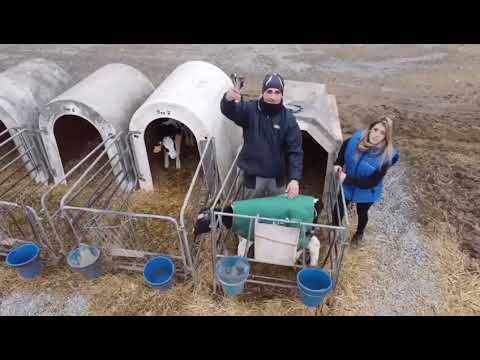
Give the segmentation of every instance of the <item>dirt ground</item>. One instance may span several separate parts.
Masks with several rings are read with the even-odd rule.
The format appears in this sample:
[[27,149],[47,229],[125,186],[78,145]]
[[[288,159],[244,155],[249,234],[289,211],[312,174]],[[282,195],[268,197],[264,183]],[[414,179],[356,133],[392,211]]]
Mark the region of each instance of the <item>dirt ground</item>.
[[[275,70],[288,79],[325,83],[328,92],[336,96],[344,136],[367,124],[373,115],[387,113],[394,116],[396,142],[408,182],[407,190],[414,198],[417,231],[427,246],[436,280],[446,296],[438,312],[452,314],[480,314],[480,275],[479,271],[480,245],[479,207],[480,199],[480,123],[477,113],[480,109],[480,45],[361,45],[271,45],[198,45],[159,45],[56,45],[0,45],[0,71],[28,58],[41,57],[58,62],[78,81],[101,66],[113,62],[122,62],[133,66],[145,73],[156,86],[178,65],[189,60],[204,60],[217,65],[227,73],[236,72],[246,76],[248,90],[259,90],[261,80],[266,72]],[[117,302],[114,295],[108,302],[93,301],[93,313],[102,314],[186,314],[190,313],[233,314],[308,314],[294,298],[272,297],[262,303],[255,302],[211,299],[203,293],[196,298],[185,287],[174,291],[185,292],[181,307],[160,309],[152,304],[160,305],[154,294],[142,288],[141,278],[129,280],[132,289],[119,289]],[[372,224],[369,240],[361,251],[347,253],[336,309],[326,309],[326,314],[385,314],[391,311],[367,310],[364,303],[369,301],[368,294],[360,295],[363,285],[374,282],[381,276],[376,265],[378,250],[375,244],[375,229]],[[141,287],[142,305],[130,307],[124,305],[125,293]],[[117,279],[110,276],[91,285],[94,294],[100,293],[107,280],[119,284],[126,274]],[[16,276],[9,270],[4,270],[1,277]],[[6,281],[0,294],[9,294]],[[188,304],[195,298],[195,304]]]

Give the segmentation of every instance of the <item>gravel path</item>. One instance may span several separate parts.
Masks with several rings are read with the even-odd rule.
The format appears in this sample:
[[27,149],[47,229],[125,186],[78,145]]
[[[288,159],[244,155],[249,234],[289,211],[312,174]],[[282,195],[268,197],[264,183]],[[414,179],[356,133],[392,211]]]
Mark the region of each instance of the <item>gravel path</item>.
[[15,293],[0,300],[0,316],[81,316],[88,315],[88,299],[81,295],[76,295],[65,298],[65,297],[47,293],[34,294],[28,293]]
[[367,230],[365,238],[365,245],[373,248],[377,254],[379,276],[375,276],[370,286],[366,287],[363,297],[369,305],[371,315],[431,315],[439,313],[446,299],[433,270],[431,258],[431,249],[426,239],[421,236],[416,224],[416,205],[408,185],[406,169],[400,164],[391,169],[385,179],[385,197],[382,203],[373,206],[369,214],[369,222],[376,227],[375,236],[369,235]]

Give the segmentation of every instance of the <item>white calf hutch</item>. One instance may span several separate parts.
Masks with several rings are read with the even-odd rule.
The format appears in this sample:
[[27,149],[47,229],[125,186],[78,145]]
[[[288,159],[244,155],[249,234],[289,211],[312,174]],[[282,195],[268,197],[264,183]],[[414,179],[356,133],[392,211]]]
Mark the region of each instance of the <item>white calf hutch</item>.
[[230,78],[221,70],[212,64],[200,61],[191,61],[178,66],[161,84],[135,113],[130,123],[130,131],[134,134],[132,144],[140,182],[140,188],[149,191],[153,190],[152,172],[149,165],[147,152],[152,150],[146,148],[145,136],[150,124],[159,119],[170,118],[182,123],[192,132],[195,137],[200,155],[208,139],[213,138],[219,177],[223,180],[242,140],[241,129],[225,117],[220,110],[220,101],[223,95],[232,85]]
[[[322,149],[314,148],[315,154],[307,154],[308,150],[304,143],[304,151],[306,156],[312,155],[319,160],[311,165],[321,167],[325,170],[321,175],[325,178],[318,181],[323,181],[323,199],[325,202],[325,194],[329,191],[328,187],[330,183],[334,163],[342,142],[342,135],[335,96],[327,93],[324,84],[287,80],[285,82],[285,95],[284,102],[285,106],[293,111],[301,130],[309,134]],[[309,194],[318,196],[321,194]],[[319,162],[326,162],[323,164]]]
[[[43,108],[39,118],[39,124],[55,183],[59,181],[65,174],[66,157],[62,152],[74,151],[71,157],[78,158],[84,156],[98,144],[119,133],[128,131],[128,125],[133,114],[151,93],[154,88],[148,78],[135,68],[122,64],[109,64],[102,67],[51,101]],[[116,153],[115,147],[110,147],[108,155],[111,159]]]
[[[48,181],[48,175],[43,167],[40,151],[37,144],[35,130],[38,130],[38,117],[42,107],[49,101],[67,89],[72,83],[71,76],[55,63],[40,58],[25,61],[0,73],[0,148],[10,150],[11,145],[15,145],[20,153],[26,154],[22,159],[29,171],[33,169],[31,176],[38,182],[44,182]],[[27,151],[24,146],[27,141],[32,149]],[[7,140],[10,135],[12,139]]]

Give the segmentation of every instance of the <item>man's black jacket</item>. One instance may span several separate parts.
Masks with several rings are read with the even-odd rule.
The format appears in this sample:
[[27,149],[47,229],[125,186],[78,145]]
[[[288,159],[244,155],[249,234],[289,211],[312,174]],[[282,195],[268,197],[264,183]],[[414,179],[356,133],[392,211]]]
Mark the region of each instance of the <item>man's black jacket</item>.
[[227,101],[224,94],[220,107],[223,114],[243,129],[244,144],[239,157],[239,166],[248,175],[269,178],[276,178],[279,185],[285,184],[285,178],[298,180],[302,180],[303,164],[302,134],[300,129],[293,113],[284,107],[281,111],[271,117],[261,110],[259,100],[251,101],[242,101],[238,103],[234,101]]

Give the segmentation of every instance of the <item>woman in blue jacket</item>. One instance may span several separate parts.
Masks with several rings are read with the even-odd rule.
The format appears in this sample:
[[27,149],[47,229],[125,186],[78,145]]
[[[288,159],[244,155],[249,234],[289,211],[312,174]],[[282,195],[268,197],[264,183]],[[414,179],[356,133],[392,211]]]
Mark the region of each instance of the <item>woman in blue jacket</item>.
[[[399,152],[393,145],[393,130],[392,119],[383,115],[366,129],[357,130],[352,136],[343,143],[333,169],[338,175],[344,191],[347,206],[352,203],[356,204],[358,219],[357,229],[352,239],[352,245],[357,246],[363,237],[364,230],[368,222],[368,212],[370,207],[381,199],[383,194],[383,179],[389,168],[399,161]],[[336,214],[334,214],[334,223],[339,223]],[[344,211],[340,206],[341,219]]]

